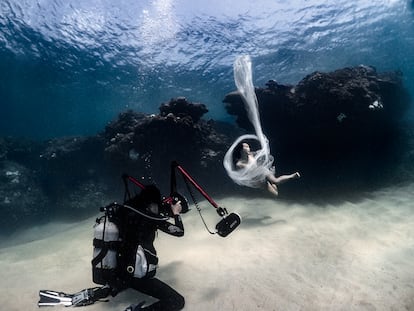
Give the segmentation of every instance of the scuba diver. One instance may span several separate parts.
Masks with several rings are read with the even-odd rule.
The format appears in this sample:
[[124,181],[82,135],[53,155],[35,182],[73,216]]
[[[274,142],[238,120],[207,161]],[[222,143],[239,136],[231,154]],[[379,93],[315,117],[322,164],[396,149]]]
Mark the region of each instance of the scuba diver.
[[[171,201],[168,207],[174,219],[174,223],[167,221],[168,218],[162,216],[161,209],[167,208],[161,199],[161,193],[155,185],[147,185],[139,194],[128,200],[122,205],[110,205],[108,209],[114,209],[109,212],[111,222],[116,223],[119,231],[118,239],[115,235],[114,245],[106,245],[109,249],[117,247],[116,268],[110,265],[110,256],[106,260],[99,255],[104,246],[106,238],[95,234],[94,245],[96,250],[92,261],[94,282],[108,287],[107,293],[114,296],[129,287],[159,300],[150,306],[144,306],[145,302],[130,306],[124,311],[149,310],[181,310],[184,306],[184,298],[172,288],[160,280],[154,277],[156,272],[158,261],[153,243],[158,229],[168,234],[179,237],[184,236],[184,228],[180,213],[182,209],[181,201]],[[110,229],[105,234],[111,235]],[[104,224],[109,229],[108,223]],[[107,251],[106,255],[111,255]]]
[[[123,231],[123,241],[120,253],[124,256],[120,256],[120,273],[116,277],[112,286],[117,287],[121,290],[126,287],[131,288],[158,299],[158,301],[148,307],[143,307],[143,303],[136,305],[132,305],[126,309],[127,311],[144,310],[180,310],[184,307],[185,301],[183,297],[171,287],[155,277],[158,260],[153,243],[158,229],[168,234],[179,237],[184,236],[184,227],[180,214],[182,210],[181,201],[174,201],[170,202],[170,210],[174,219],[174,223],[167,221],[164,217],[160,217],[160,212],[163,206],[159,189],[153,185],[148,185],[135,197],[124,203],[125,208],[119,209],[120,230]],[[143,251],[148,262],[147,264],[146,271],[140,271],[137,254],[140,250]]]
[[[174,236],[180,237],[184,235],[184,228],[180,213],[185,212],[188,208],[185,198],[178,194],[162,201],[159,189],[153,185],[143,185],[140,193],[120,204],[114,202],[100,209],[106,214],[96,220],[94,231],[92,269],[93,282],[104,286],[85,289],[75,294],[66,294],[62,292],[43,290],[39,291],[40,299],[38,307],[59,305],[72,306],[76,307],[89,305],[104,299],[110,295],[115,296],[126,289],[131,288],[159,300],[147,306],[145,301],[130,305],[125,311],[136,311],[140,310],[155,311],[170,311],[181,310],[185,303],[184,297],[168,285],[155,277],[158,261],[157,253],[153,244],[158,230]],[[166,220],[171,218],[175,219],[173,223]]]
[[[235,230],[241,222],[240,216],[236,213],[228,213],[227,209],[219,206],[191,176],[178,163],[174,162],[171,165],[171,191],[169,197],[162,197],[159,189],[154,185],[144,185],[131,176],[124,174],[125,192],[123,204],[114,202],[100,209],[104,213],[101,217],[96,219],[94,230],[92,269],[93,282],[103,286],[84,289],[74,294],[67,294],[63,292],[51,290],[39,290],[38,307],[60,305],[77,307],[89,305],[99,301],[104,301],[110,295],[115,296],[126,289],[131,288],[156,299],[155,303],[149,304],[144,301],[128,306],[125,311],[149,310],[147,311],[164,310],[173,311],[183,309],[185,304],[184,297],[168,285],[155,277],[158,261],[157,253],[153,244],[158,230],[177,237],[184,236],[184,226],[180,215],[190,211],[186,198],[177,192],[175,170],[181,173],[204,224],[209,233],[225,237]],[[221,219],[216,226],[216,233],[209,230],[201,214],[201,210],[190,188],[190,183],[215,208]],[[128,182],[132,182],[142,190],[133,197],[128,188]]]

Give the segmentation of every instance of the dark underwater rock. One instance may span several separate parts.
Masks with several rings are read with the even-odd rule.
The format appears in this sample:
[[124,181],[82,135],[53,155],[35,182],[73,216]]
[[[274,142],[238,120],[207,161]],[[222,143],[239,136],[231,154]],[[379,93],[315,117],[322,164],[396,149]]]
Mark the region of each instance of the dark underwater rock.
[[29,223],[33,223],[33,219],[43,219],[47,216],[47,198],[42,189],[36,175],[28,168],[18,163],[11,161],[0,161],[0,209],[2,217],[0,217],[0,227],[2,231],[25,225]]
[[198,122],[203,115],[209,111],[204,104],[198,103],[192,103],[187,101],[185,97],[179,97],[171,99],[169,102],[161,104],[160,109],[160,115],[164,117],[171,113],[175,116],[181,118],[186,118],[188,117],[192,119],[194,123]]
[[7,157],[7,148],[6,143],[4,138],[0,138],[0,161],[2,161],[6,159]]
[[57,200],[59,200],[67,194],[67,189],[71,189],[86,180],[94,179],[99,179],[104,165],[103,156],[104,144],[100,137],[94,136],[92,137],[64,137],[52,139],[45,142],[45,146],[38,156],[40,160],[39,168],[40,170],[39,177],[47,194]]
[[65,207],[60,212],[60,217],[65,217],[66,219],[77,220],[98,213],[100,207],[105,206],[110,202],[119,200],[117,193],[111,186],[111,183],[104,182],[102,178],[91,178],[81,181],[64,194],[59,202],[60,205]]
[[3,216],[0,221],[0,227],[3,232],[13,231],[29,224],[39,224],[58,219],[81,219],[96,214],[101,206],[109,200],[114,200],[114,196],[107,190],[111,185],[106,178],[106,170],[104,161],[104,148],[99,136],[92,137],[69,137],[57,138],[42,142],[24,140],[20,138],[7,137],[0,140],[0,201],[0,209]]
[[9,160],[17,162],[34,169],[38,168],[39,162],[39,154],[41,153],[45,146],[44,142],[39,142],[19,137],[20,138],[6,137],[0,137],[0,161]]
[[143,175],[149,181],[155,181],[160,184],[165,184],[169,182],[170,165],[172,161],[176,161],[201,178],[205,179],[212,178],[212,172],[216,172],[223,178],[222,160],[225,152],[230,142],[229,138],[225,135],[216,131],[215,126],[216,122],[211,120],[207,121],[199,118],[207,111],[204,105],[190,103],[184,98],[172,99],[169,103],[161,105],[159,115],[146,115],[132,111],[128,111],[119,115],[118,119],[110,123],[102,134],[105,144],[105,153],[112,165],[131,174]]
[[[277,170],[302,170],[306,178],[321,177],[325,184],[329,182],[334,185],[351,176],[357,188],[360,183],[370,182],[393,162],[398,160],[398,153],[402,144],[400,123],[410,104],[410,98],[402,82],[401,72],[378,73],[374,68],[366,66],[350,67],[327,73],[315,72],[307,76],[296,85],[282,85],[270,79],[265,88],[256,88],[263,131],[270,141],[272,153],[276,156]],[[244,106],[237,92],[233,92],[225,96],[223,101],[229,114],[235,115],[237,124],[249,132],[253,132],[252,126],[247,118]]]
[[[267,88],[256,88],[262,125],[269,136],[280,141],[283,146],[301,143],[309,144],[320,147],[325,143],[329,145],[343,145],[345,140],[351,147],[355,144],[355,140],[363,140],[379,136],[393,130],[409,106],[409,96],[402,84],[402,74],[397,72],[378,74],[373,67],[360,66],[352,68],[346,68],[329,73],[314,72],[303,79],[296,86],[288,85],[280,85],[271,79],[267,84]],[[253,130],[247,116],[243,104],[237,92],[231,92],[224,99],[228,113],[237,116],[236,122],[239,126],[248,130]]]

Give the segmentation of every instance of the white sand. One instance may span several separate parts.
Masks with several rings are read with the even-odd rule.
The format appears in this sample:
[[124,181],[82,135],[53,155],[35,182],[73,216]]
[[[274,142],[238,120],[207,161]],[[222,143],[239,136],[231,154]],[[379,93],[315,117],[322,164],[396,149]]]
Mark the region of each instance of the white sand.
[[[226,238],[211,235],[205,230],[195,208],[184,216],[186,237],[176,238],[159,233],[156,244],[160,259],[160,267],[157,276],[172,286],[186,298],[186,310],[284,310],[414,310],[414,202],[414,185],[377,191],[358,201],[325,206],[305,205],[268,198],[261,199],[230,198],[218,201],[221,205],[239,213],[243,219],[242,226]],[[13,242],[30,241],[16,246],[4,246],[0,250],[1,310],[10,311],[37,310],[38,289],[50,289],[73,293],[85,288],[94,286],[91,280],[92,228],[94,219],[74,224],[64,224],[33,228],[24,235],[11,238]],[[79,310],[122,310],[131,303],[139,302],[138,294],[131,289],[104,303],[97,303]],[[211,228],[220,220],[212,208],[203,202],[204,214]],[[64,307],[52,307],[45,310],[62,310]]]

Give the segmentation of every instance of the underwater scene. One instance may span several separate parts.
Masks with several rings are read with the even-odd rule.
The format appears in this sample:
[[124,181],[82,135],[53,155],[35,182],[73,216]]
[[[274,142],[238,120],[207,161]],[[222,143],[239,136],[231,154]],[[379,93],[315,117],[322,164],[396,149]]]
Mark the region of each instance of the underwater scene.
[[299,1],[269,0],[250,1],[128,0],[1,0],[0,5],[0,249],[1,311],[77,308],[93,311],[180,310],[278,310],[414,310],[414,0]]

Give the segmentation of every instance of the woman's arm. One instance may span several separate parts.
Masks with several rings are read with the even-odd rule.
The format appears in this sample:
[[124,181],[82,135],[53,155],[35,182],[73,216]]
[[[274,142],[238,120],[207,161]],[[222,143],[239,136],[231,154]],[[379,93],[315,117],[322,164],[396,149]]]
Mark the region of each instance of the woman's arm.
[[239,169],[245,168],[247,166],[247,162],[241,161],[237,161],[236,163],[236,167]]

